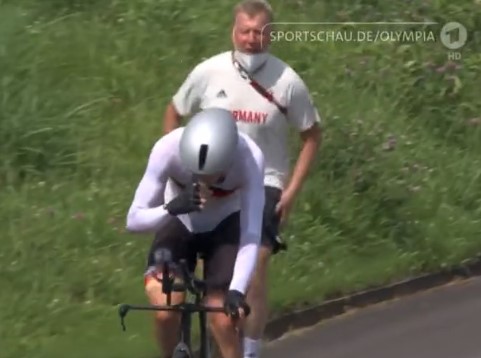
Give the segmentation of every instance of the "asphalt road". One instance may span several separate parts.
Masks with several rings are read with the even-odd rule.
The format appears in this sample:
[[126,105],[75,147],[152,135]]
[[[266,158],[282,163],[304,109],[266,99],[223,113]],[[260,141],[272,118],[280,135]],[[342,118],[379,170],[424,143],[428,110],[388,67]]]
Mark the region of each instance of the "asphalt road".
[[474,278],[413,295],[355,311],[324,322],[314,327],[290,333],[279,340],[267,344],[261,356],[263,358],[481,358],[481,278]]

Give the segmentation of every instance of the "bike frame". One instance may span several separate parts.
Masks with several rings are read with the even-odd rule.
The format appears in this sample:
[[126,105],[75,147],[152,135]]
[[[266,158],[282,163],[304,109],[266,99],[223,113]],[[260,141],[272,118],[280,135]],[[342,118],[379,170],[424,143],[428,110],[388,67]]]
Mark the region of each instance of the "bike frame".
[[[176,347],[173,354],[173,358],[193,358],[191,343],[191,332],[192,314],[199,313],[200,337],[200,343],[199,358],[209,358],[209,352],[207,324],[207,313],[210,312],[224,313],[224,307],[210,307],[203,304],[202,302],[205,296],[206,288],[205,281],[201,280],[190,274],[187,264],[185,260],[180,260],[180,266],[183,284],[174,283],[174,279],[170,275],[170,262],[164,262],[161,264],[163,268],[162,290],[167,296],[167,305],[136,305],[124,304],[120,305],[118,312],[121,320],[121,325],[124,331],[126,330],[124,319],[130,310],[165,311],[175,311],[181,313],[181,325],[179,335],[179,342]],[[170,305],[172,292],[189,292],[193,294],[195,298],[194,302],[186,302],[174,305]]]

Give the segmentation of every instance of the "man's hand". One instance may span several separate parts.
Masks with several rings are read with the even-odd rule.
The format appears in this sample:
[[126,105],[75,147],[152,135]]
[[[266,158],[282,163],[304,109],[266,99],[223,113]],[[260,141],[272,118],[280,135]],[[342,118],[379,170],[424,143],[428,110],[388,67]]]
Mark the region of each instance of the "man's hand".
[[229,290],[226,295],[224,303],[224,307],[225,313],[235,320],[242,318],[248,315],[250,310],[245,300],[245,296],[240,292],[236,290]]
[[201,198],[199,184],[195,183],[193,185],[189,185],[184,191],[165,205],[165,209],[172,215],[176,216],[181,214],[185,214],[196,211],[200,211],[203,207],[205,200]]
[[286,222],[293,204],[294,204],[295,198],[295,193],[289,189],[285,189],[287,190],[284,190],[279,201],[276,206],[276,214],[279,215],[280,219],[280,223],[282,226]]

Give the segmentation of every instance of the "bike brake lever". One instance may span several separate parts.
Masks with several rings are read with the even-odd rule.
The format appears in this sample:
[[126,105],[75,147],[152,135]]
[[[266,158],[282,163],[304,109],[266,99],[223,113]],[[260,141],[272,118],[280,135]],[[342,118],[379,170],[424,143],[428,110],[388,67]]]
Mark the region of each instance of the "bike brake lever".
[[124,304],[119,307],[119,314],[121,322],[121,326],[124,332],[125,330],[126,332],[126,327],[124,319],[128,312],[130,308],[128,305]]
[[250,314],[251,310],[249,305],[246,305],[244,308],[245,315],[247,318]]

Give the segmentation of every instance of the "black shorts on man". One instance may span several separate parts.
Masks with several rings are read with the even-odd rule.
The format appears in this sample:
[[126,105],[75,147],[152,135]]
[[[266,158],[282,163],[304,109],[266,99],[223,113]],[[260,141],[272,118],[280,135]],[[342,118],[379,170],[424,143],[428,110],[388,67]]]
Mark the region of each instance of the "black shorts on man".
[[280,218],[276,211],[276,206],[281,198],[282,192],[281,190],[275,187],[265,186],[265,205],[263,215],[263,224],[261,244],[271,248],[273,255],[282,250],[287,250],[287,246],[281,239],[279,234],[280,228]]

